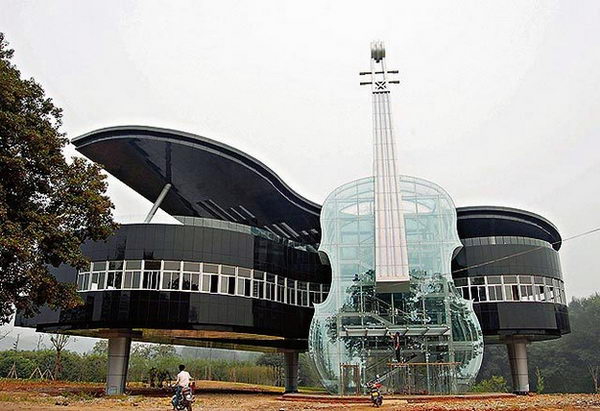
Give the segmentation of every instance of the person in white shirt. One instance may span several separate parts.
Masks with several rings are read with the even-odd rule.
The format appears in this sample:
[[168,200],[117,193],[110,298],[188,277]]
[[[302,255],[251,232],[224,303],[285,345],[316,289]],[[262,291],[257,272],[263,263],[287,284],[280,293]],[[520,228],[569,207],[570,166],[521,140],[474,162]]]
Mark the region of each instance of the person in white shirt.
[[190,385],[191,377],[189,373],[185,369],[185,365],[182,364],[178,366],[180,371],[177,375],[176,386],[176,394],[177,402],[181,401],[181,396],[182,390]]
[[189,386],[191,378],[190,374],[186,371],[185,370],[185,365],[181,364],[179,367],[180,372],[178,373],[177,378],[176,384],[181,387],[184,388]]

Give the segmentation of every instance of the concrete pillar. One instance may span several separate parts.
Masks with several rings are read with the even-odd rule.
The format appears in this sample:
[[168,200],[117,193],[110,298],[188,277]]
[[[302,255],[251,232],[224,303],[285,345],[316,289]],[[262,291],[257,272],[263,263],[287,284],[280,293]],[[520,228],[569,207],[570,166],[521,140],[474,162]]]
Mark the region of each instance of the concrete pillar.
[[108,343],[108,366],[106,390],[106,394],[111,395],[119,395],[124,393],[125,389],[130,351],[131,343],[131,337],[110,337]]
[[507,343],[507,347],[513,383],[513,389],[514,393],[524,395],[529,393],[528,366],[527,357],[527,341],[523,339],[513,340]]
[[285,362],[285,378],[286,376],[285,385],[285,393],[298,393],[298,364],[299,354],[296,350],[292,352],[284,352]]

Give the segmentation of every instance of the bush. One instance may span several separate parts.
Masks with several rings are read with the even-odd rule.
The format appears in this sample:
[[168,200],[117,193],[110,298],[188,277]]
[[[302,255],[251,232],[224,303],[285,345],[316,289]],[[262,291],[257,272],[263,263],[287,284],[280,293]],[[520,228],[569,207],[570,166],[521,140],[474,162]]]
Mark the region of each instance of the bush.
[[483,380],[473,386],[471,390],[474,392],[508,392],[508,386],[506,381],[504,377],[500,376],[491,376],[489,379]]

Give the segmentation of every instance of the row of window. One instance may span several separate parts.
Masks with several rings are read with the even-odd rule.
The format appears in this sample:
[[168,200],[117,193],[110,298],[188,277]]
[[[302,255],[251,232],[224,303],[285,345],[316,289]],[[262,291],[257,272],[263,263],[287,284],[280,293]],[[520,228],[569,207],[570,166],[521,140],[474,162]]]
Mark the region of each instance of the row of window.
[[562,280],[542,276],[520,275],[503,275],[499,276],[469,277],[455,279],[454,283],[465,299],[469,299],[475,302],[498,301],[522,301],[545,302],[567,304],[564,288],[564,284]]
[[226,265],[183,261],[138,260],[134,261],[112,261],[92,262],[88,271],[78,272],[77,283],[77,290],[81,292],[101,290],[124,289],[170,290],[212,293],[263,299],[294,305],[307,307],[324,300],[329,290],[329,285],[295,280],[262,271]]
[[513,236],[491,236],[487,237],[483,237],[465,238],[460,241],[466,246],[496,245],[508,244],[529,245],[543,247],[552,248],[552,246],[549,242],[537,239],[527,237]]

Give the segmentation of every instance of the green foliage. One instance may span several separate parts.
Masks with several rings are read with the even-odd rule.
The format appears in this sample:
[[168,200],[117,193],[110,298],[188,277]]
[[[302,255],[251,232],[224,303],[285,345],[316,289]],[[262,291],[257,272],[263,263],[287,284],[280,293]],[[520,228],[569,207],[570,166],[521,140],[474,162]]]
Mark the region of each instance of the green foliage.
[[283,368],[285,364],[285,360],[284,359],[283,354],[277,353],[269,353],[267,354],[263,354],[256,362],[257,365],[263,365],[273,367],[279,367]]
[[100,167],[78,157],[67,162],[62,152],[69,140],[59,131],[62,121],[62,113],[45,94],[41,86],[32,79],[22,79],[19,71],[11,62],[13,52],[0,32],[0,324],[7,322],[16,308],[26,315],[35,313],[39,307],[48,304],[53,308],[69,308],[81,303],[72,283],[60,283],[49,273],[48,266],[69,265],[82,268],[87,262],[79,247],[86,240],[101,240],[110,235],[115,227],[112,217],[112,204],[105,194],[107,185]]
[[108,340],[104,339],[97,341],[94,345],[92,349],[92,353],[94,354],[103,355],[107,355],[108,353]]
[[543,393],[545,388],[544,381],[544,377],[539,368],[536,368],[536,392],[539,394]]
[[489,393],[492,392],[508,392],[508,387],[507,382],[505,378],[501,376],[492,376],[489,378],[481,381],[476,384],[472,387],[472,391],[475,392]]
[[[550,393],[563,392],[568,393],[575,392],[594,393],[595,389],[590,369],[599,362],[600,354],[600,295],[596,293],[588,297],[577,299],[573,299],[569,305],[569,314],[571,329],[571,333],[555,340],[532,343],[528,345],[529,377],[532,391],[540,391],[539,380],[536,375],[538,369],[542,378],[541,383],[543,392]],[[507,380],[511,380],[509,365],[505,345],[488,345],[485,349],[483,364],[477,381],[488,379],[493,375],[501,375]]]

